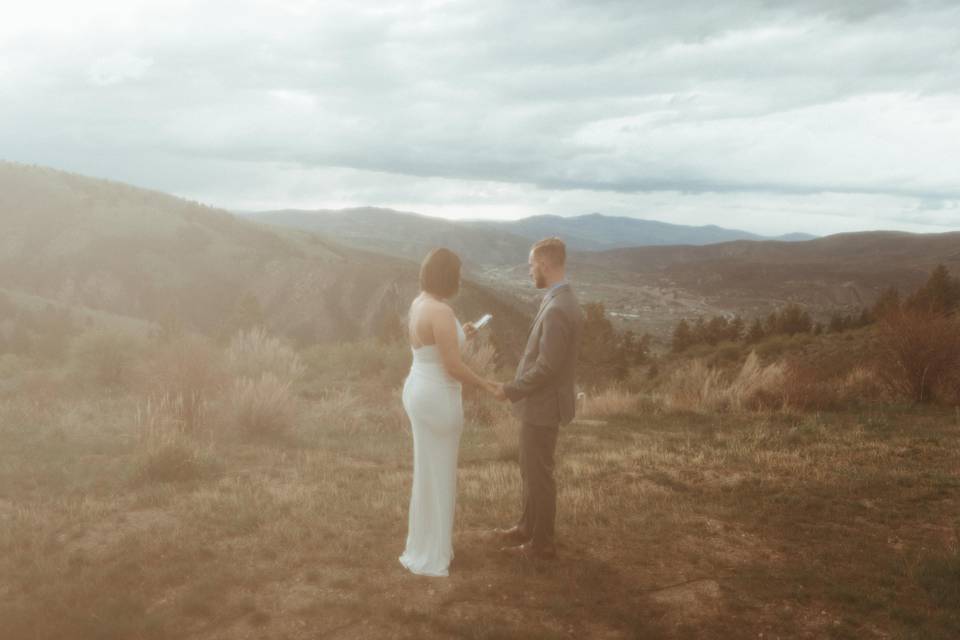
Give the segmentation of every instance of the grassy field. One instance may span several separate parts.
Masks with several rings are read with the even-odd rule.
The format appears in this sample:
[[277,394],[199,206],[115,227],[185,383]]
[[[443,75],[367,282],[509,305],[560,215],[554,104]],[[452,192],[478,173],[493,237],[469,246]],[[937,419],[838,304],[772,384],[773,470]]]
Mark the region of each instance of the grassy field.
[[502,557],[484,540],[485,529],[512,523],[520,497],[511,423],[468,425],[461,452],[454,563],[448,580],[408,575],[396,560],[403,548],[411,473],[410,442],[395,391],[384,391],[378,401],[344,392],[313,395],[290,436],[263,442],[214,431],[192,438],[155,432],[141,402],[131,396],[40,401],[22,396],[0,402],[0,638],[427,638],[956,638],[960,634],[960,420],[953,409],[876,408],[857,413],[706,415],[648,409],[632,415],[576,423],[562,430],[559,448],[559,561],[540,565]]

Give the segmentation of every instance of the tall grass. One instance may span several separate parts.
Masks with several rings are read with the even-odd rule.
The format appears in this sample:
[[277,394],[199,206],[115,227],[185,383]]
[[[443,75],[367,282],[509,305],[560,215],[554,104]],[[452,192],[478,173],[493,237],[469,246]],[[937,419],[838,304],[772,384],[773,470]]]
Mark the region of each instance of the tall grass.
[[269,438],[283,436],[291,432],[296,425],[299,413],[299,404],[291,389],[292,381],[282,380],[269,370],[256,379],[244,377],[235,380],[230,399],[230,404],[234,412],[235,423],[242,433],[253,436]]
[[299,355],[288,345],[276,337],[268,335],[264,328],[258,327],[247,331],[242,331],[235,335],[227,348],[225,357],[228,370],[236,378],[256,379],[267,373],[272,374],[280,381],[295,382],[302,377],[306,369]]
[[643,397],[637,393],[633,393],[622,387],[616,385],[600,392],[585,394],[582,399],[581,405],[578,410],[578,417],[590,419],[601,419],[635,414],[640,411]]
[[210,404],[225,389],[228,379],[222,352],[211,345],[207,339],[197,336],[185,335],[156,347],[148,373],[148,385],[152,396],[159,399],[171,412],[178,425],[178,430],[185,433],[196,433],[208,427],[206,420],[210,413]]
[[732,377],[719,368],[709,366],[699,359],[691,361],[674,371],[668,380],[666,389],[661,390],[659,395],[665,407],[676,410],[705,411],[754,409],[782,405],[786,368],[783,363],[778,362],[763,366],[755,352],[751,352],[738,372]]

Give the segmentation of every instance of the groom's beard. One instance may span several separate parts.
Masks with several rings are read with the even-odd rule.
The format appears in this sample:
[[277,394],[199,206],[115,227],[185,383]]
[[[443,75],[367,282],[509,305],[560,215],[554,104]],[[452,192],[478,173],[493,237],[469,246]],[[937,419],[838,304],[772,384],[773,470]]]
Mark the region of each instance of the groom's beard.
[[546,281],[545,277],[541,274],[536,274],[534,279],[535,283],[535,287],[538,289],[542,289],[546,288]]

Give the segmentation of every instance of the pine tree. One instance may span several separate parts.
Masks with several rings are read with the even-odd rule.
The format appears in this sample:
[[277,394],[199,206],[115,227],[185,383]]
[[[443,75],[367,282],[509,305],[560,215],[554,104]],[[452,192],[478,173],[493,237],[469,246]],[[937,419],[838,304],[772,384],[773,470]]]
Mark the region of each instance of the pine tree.
[[629,368],[628,359],[621,346],[621,339],[617,335],[611,322],[606,316],[605,308],[602,303],[588,303],[583,306],[585,316],[580,351],[580,365],[586,379],[597,382],[606,378],[620,380],[625,379]]
[[692,343],[693,338],[690,326],[685,319],[681,319],[675,328],[672,337],[671,347],[673,352],[679,353],[687,349]]
[[899,290],[891,285],[883,290],[871,310],[871,316],[873,320],[881,320],[901,310],[901,303]]
[[834,333],[838,333],[843,331],[845,327],[845,323],[843,317],[838,314],[839,313],[834,312],[831,316],[829,321],[828,328],[829,332]]
[[728,326],[727,339],[735,342],[740,341],[744,334],[745,325],[743,320],[739,315],[735,315],[733,319]]
[[753,344],[763,339],[765,335],[763,324],[761,320],[758,318],[755,319],[745,337],[746,342],[749,344]]
[[938,314],[950,314],[960,306],[960,280],[953,278],[943,264],[939,264],[931,273],[925,285],[911,296],[907,303],[909,307]]

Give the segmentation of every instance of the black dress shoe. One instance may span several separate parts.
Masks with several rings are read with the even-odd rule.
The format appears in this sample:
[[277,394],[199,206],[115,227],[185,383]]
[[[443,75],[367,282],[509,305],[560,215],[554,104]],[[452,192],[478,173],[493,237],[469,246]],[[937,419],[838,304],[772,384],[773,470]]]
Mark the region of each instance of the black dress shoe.
[[534,545],[531,541],[520,545],[504,547],[500,549],[502,553],[516,557],[521,557],[528,560],[553,560],[557,558],[556,548],[553,544],[545,545]]

